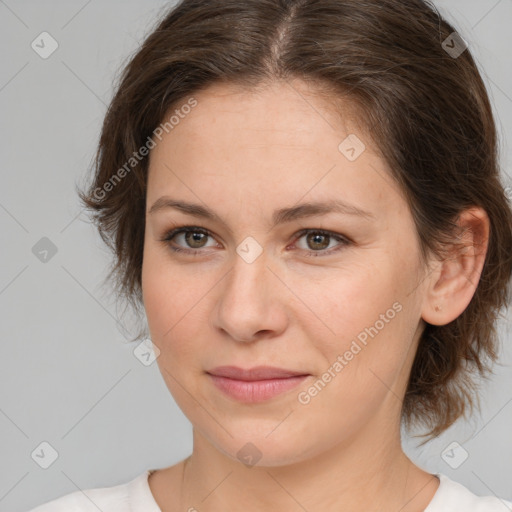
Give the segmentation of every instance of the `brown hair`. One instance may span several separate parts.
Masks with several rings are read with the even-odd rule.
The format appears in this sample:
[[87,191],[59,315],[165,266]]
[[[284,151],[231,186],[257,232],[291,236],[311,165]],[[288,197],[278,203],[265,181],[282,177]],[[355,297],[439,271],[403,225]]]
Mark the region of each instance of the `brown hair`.
[[498,353],[495,325],[500,309],[509,302],[512,267],[512,213],[500,179],[496,130],[489,98],[475,62],[467,49],[457,56],[449,53],[447,47],[455,47],[454,29],[431,4],[418,0],[211,0],[183,0],[167,12],[123,70],[115,86],[115,94],[106,113],[95,161],[95,173],[87,192],[78,192],[85,207],[90,209],[101,236],[115,256],[110,275],[118,295],[140,312],[142,305],[141,274],[144,238],[148,158],[142,158],[156,129],[179,103],[183,104],[193,94],[221,80],[251,89],[274,80],[301,78],[334,98],[347,98],[355,105],[368,132],[385,158],[410,207],[415,223],[424,260],[429,253],[441,255],[446,244],[454,243],[454,222],[463,210],[473,205],[482,206],[490,218],[490,239],[481,278],[470,304],[458,318],[443,327],[427,324],[419,343],[402,408],[402,418],[407,426],[422,424],[431,429],[424,436],[436,437],[474,406],[475,391],[474,370],[486,377]]

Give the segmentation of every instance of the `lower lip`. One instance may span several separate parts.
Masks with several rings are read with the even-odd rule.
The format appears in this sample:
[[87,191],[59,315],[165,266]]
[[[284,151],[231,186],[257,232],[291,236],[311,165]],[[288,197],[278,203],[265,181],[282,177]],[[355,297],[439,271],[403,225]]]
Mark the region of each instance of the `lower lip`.
[[296,387],[306,379],[309,375],[304,375],[286,378],[281,378],[253,381],[243,381],[209,374],[214,384],[222,391],[229,396],[240,401],[250,403],[263,402],[292,389]]

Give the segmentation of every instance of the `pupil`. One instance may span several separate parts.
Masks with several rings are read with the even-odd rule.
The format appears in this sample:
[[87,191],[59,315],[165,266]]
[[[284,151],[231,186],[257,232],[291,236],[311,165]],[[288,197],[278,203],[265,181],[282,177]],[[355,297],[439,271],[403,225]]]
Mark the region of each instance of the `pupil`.
[[[313,242],[314,246],[316,243],[317,247],[315,248],[319,248],[322,249],[328,246],[330,244],[326,243],[322,244],[321,242],[318,242],[318,239],[324,239],[324,243],[328,237],[327,235],[319,234],[312,234],[311,237],[313,238]],[[320,244],[320,247],[318,247],[318,244]]]
[[[186,242],[193,246],[193,244],[194,243],[190,244],[191,241],[190,239],[192,236],[192,242],[200,242],[206,235],[204,233],[194,232],[188,232],[186,235],[187,240],[188,241]],[[201,247],[201,245],[198,246]]]

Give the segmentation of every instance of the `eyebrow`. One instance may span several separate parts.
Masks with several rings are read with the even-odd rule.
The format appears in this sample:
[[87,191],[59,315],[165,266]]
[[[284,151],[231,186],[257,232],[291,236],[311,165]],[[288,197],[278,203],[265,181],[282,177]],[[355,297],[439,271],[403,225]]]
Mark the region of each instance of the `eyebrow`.
[[[276,227],[277,225],[304,218],[323,215],[331,213],[336,213],[360,217],[370,220],[376,220],[375,214],[339,200],[330,200],[321,202],[307,202],[295,206],[279,209],[274,211],[272,219],[272,228]],[[221,218],[212,210],[205,206],[199,204],[173,199],[167,196],[162,196],[154,202],[148,212],[150,215],[162,210],[172,208],[193,216],[217,221],[224,224]]]

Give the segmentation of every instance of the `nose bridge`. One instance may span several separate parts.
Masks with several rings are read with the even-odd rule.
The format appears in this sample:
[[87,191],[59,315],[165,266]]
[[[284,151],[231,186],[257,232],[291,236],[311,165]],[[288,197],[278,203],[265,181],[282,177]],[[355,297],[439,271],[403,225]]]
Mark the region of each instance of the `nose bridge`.
[[268,261],[267,254],[256,240],[249,237],[237,246],[232,268],[226,277],[217,308],[216,325],[228,333],[235,339],[249,341],[253,339],[255,334],[260,331],[275,331],[282,329],[285,316],[277,305],[276,298],[277,283],[270,282],[277,279],[267,267]]
[[228,302],[231,298],[236,304],[249,306],[251,308],[261,308],[263,304],[268,303],[270,298],[267,295],[267,288],[268,280],[272,273],[267,269],[268,259],[268,254],[264,251],[262,246],[252,237],[247,238],[237,246],[232,269],[227,279],[223,296]]

